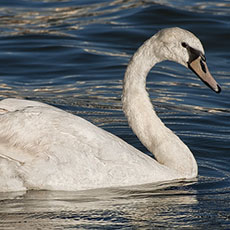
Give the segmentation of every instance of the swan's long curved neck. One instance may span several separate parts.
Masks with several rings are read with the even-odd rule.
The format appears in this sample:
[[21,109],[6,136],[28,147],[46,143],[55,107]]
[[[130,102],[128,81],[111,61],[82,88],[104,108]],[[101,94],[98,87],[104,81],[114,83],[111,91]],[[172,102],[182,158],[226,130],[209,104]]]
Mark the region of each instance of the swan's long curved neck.
[[195,177],[197,174],[197,164],[192,154],[188,148],[171,130],[166,127],[157,115],[154,110],[147,91],[146,90],[146,80],[148,73],[155,64],[163,60],[156,57],[152,49],[159,50],[159,44],[153,39],[144,43],[133,56],[127,68],[124,79],[122,102],[123,100],[123,110],[133,131],[150,152],[152,152],[159,163],[164,165],[171,169],[176,170],[182,177],[189,178]]

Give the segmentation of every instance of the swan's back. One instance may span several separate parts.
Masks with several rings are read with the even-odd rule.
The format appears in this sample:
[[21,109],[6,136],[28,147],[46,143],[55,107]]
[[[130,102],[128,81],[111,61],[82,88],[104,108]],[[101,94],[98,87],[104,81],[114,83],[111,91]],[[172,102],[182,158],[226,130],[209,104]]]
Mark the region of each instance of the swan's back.
[[21,99],[8,98],[0,101],[0,113],[4,113],[11,112],[18,110],[22,110],[28,107],[49,107],[56,108],[51,106],[40,102],[34,101],[25,100]]
[[[0,113],[0,164],[6,165],[0,169],[3,176],[0,180],[0,187],[9,191],[12,185],[12,190],[31,189],[75,190],[102,187],[138,184],[152,182],[154,177],[159,181],[164,177],[173,178],[174,175],[150,157],[143,154],[117,137],[79,117],[45,104],[26,100],[7,99],[0,102],[0,110],[5,112]],[[16,184],[19,188],[15,189]]]

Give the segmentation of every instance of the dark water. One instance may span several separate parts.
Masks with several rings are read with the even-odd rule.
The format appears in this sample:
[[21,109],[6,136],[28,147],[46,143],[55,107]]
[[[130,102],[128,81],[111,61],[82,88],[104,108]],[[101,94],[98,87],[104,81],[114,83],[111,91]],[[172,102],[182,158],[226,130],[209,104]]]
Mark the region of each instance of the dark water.
[[81,116],[95,124],[115,134],[148,154],[128,126],[121,109],[121,95],[123,75],[130,56],[146,39],[162,28],[176,26],[190,30],[201,39],[205,47],[207,60],[210,70],[222,87],[222,93],[218,95],[211,91],[188,70],[174,63],[166,62],[157,65],[151,72],[148,79],[148,88],[156,110],[167,126],[177,133],[193,152],[199,164],[199,178],[193,182],[154,184],[128,188],[107,189],[79,192],[64,192],[32,191],[24,193],[0,193],[0,229],[71,229],[75,228],[88,229],[162,229],[230,229],[230,102],[229,98],[230,72],[229,67],[230,61],[230,1],[152,1],[116,0],[112,1],[24,0],[1,0],[0,7],[0,98],[14,97],[32,99],[48,103]]

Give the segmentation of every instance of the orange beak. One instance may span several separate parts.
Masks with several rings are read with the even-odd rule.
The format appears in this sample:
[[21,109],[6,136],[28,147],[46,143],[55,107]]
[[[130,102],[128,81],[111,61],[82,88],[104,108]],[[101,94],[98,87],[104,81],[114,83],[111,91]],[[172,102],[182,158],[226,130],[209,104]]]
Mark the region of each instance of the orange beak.
[[199,56],[197,58],[188,63],[188,67],[201,79],[204,83],[217,93],[220,93],[221,91],[221,89],[219,85],[216,81],[212,76],[209,71],[206,62],[201,58],[203,57]]

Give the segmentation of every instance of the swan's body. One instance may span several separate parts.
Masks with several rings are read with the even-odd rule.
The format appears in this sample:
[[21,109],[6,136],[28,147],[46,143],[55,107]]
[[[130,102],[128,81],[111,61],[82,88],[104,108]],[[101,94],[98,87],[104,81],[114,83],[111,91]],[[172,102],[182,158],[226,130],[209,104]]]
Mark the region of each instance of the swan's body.
[[[196,60],[202,56],[204,51],[200,42],[194,35],[187,31],[177,28],[172,28],[160,31],[141,46],[130,61],[125,75],[123,91],[123,109],[133,130],[141,141],[154,155],[156,160],[139,151],[119,138],[111,134],[81,118],[51,106],[38,102],[14,99],[5,99],[0,102],[0,191],[12,191],[30,189],[69,190],[77,190],[104,187],[133,185],[178,179],[193,178],[197,176],[197,164],[192,154],[186,145],[171,131],[163,124],[154,111],[145,88],[147,74],[156,63],[168,59],[184,65],[190,64],[192,69],[198,74],[195,66]],[[201,78],[217,92],[220,90],[214,79],[206,75]],[[194,50],[200,52],[199,56],[193,58]]]

